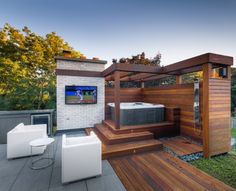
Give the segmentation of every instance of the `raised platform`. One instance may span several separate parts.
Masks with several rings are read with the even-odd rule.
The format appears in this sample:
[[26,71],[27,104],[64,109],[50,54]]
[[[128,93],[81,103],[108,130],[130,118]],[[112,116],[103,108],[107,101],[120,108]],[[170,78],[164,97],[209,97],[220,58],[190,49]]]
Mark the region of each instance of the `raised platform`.
[[132,132],[120,134],[114,134],[107,125],[101,124],[95,124],[96,132],[97,132],[104,142],[104,143],[109,144],[115,144],[127,142],[137,141],[144,140],[153,139],[153,133],[152,133],[148,131],[136,132]]
[[160,140],[163,144],[164,147],[166,147],[172,151],[179,156],[189,155],[192,154],[196,153],[203,152],[203,147],[200,145],[192,141],[191,140],[181,136],[176,136],[178,137],[174,137],[167,139]]
[[150,151],[159,151],[163,149],[163,144],[159,141],[154,139],[150,139],[148,140],[137,141],[122,143],[113,145],[109,145],[103,144],[102,149],[102,157],[103,159],[107,159],[115,157],[127,155],[140,153]]
[[166,121],[158,123],[151,124],[147,124],[130,126],[121,126],[120,129],[116,129],[115,126],[114,122],[111,120],[104,120],[103,123],[104,124],[115,134],[121,134],[139,132],[149,131],[153,133],[154,133],[156,138],[165,136],[168,137],[174,136],[178,135],[179,131],[179,127],[177,126],[172,122]]
[[141,153],[142,152],[156,150],[154,151],[162,150],[163,146],[163,144],[159,141],[153,138],[153,134],[149,131],[137,132],[138,133],[132,132],[120,134],[114,134],[106,125],[102,124],[98,124],[93,128],[87,128],[86,131],[87,134],[90,134],[91,130],[95,132],[102,142],[102,158],[104,159],[131,154]]
[[95,132],[102,142],[103,144],[102,149],[102,153],[103,159],[137,153],[148,151],[155,151],[162,150],[163,144],[158,140],[153,137],[174,136],[178,134],[178,127],[172,122],[164,122],[152,124],[147,124],[131,126],[121,126],[120,129],[116,129],[113,121],[109,120],[105,120],[100,124],[96,124],[94,128],[90,128],[86,129],[88,135],[92,129]]

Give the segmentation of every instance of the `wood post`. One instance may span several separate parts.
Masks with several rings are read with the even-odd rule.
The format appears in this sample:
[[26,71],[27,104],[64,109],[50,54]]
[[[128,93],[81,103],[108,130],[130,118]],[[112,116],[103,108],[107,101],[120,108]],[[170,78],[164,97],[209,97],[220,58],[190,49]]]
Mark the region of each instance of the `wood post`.
[[[227,66],[227,79],[230,80],[230,86],[231,84],[231,66]],[[231,138],[231,132],[232,122],[231,117],[229,117],[230,131],[230,140]],[[231,96],[229,96],[230,98],[230,103],[232,103]],[[230,143],[230,147],[229,145],[231,151],[231,141]],[[230,109],[231,111],[231,106]]]
[[115,111],[115,128],[118,129],[120,128],[120,73],[119,71],[115,71],[114,76],[115,83],[114,84],[114,95]]
[[227,79],[231,80],[231,66],[227,66]]
[[209,158],[210,156],[210,147],[209,140],[210,142],[209,129],[209,79],[211,76],[212,65],[209,63],[203,65],[203,102],[202,110],[203,114],[202,124],[203,136],[203,153],[205,158]]
[[176,78],[176,84],[182,84],[182,76],[181,75],[177,75]]
[[166,107],[165,110],[165,117],[166,121],[169,121],[174,123],[174,130],[175,128],[174,133],[176,133],[172,135],[179,135],[180,133],[180,108],[176,107]]

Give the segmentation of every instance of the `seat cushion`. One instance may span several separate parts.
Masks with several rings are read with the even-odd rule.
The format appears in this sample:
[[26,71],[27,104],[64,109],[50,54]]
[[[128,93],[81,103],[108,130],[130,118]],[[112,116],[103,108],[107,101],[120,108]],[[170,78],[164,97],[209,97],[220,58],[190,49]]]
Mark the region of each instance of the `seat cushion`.
[[67,136],[66,141],[66,145],[76,145],[89,143],[96,142],[96,138],[93,136],[85,136],[83,137],[70,137],[68,138]]

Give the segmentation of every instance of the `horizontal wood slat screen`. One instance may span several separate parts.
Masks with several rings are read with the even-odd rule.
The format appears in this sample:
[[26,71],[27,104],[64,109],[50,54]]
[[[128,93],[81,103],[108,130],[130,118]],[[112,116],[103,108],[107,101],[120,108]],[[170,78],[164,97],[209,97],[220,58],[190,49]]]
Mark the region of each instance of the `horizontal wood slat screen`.
[[[120,101],[123,102],[141,102],[142,100],[141,88],[123,88],[121,89],[120,90]],[[110,115],[109,108],[107,105],[107,103],[114,102],[114,88],[107,88],[106,86],[105,91],[105,119],[110,119]]]
[[[193,109],[194,97],[194,91],[193,84],[182,84],[173,86],[166,87],[148,88],[144,88],[142,91],[143,97],[143,101],[146,102],[163,104],[168,107],[179,107],[180,109],[180,130],[182,135],[188,136],[198,141],[202,142],[202,131],[196,130],[194,130],[194,113]],[[202,90],[201,85],[200,87],[200,93]],[[201,102],[202,98],[200,98]]]
[[[121,102],[143,102],[156,103],[163,104],[168,107],[179,107],[181,115],[180,118],[180,126],[181,134],[192,138],[198,141],[202,142],[202,131],[196,130],[194,128],[194,114],[193,107],[194,95],[193,84],[181,84],[179,85],[171,86],[167,87],[145,88],[144,89],[138,88],[122,88],[120,94],[121,98]],[[230,130],[227,128],[230,128],[230,80],[214,79],[209,79],[209,119],[210,145],[213,145],[210,149],[211,156],[216,154],[229,151],[230,147]],[[106,119],[110,119],[109,113],[109,109],[106,103],[114,102],[114,88],[105,88]],[[201,97],[200,96],[201,113],[202,111],[202,83],[200,86],[200,91]]]
[[[180,124],[181,134],[192,138],[198,141],[202,142],[202,134],[200,130],[194,131],[194,120],[193,105],[194,95],[193,84],[181,84],[179,85],[170,86],[166,87],[146,88],[143,89],[139,88],[122,88],[120,94],[121,102],[143,102],[156,103],[163,104],[168,107],[179,107],[181,115],[180,120]],[[105,87],[105,116],[108,120],[110,117],[109,107],[106,104],[110,102],[114,102],[114,89]],[[200,85],[201,90],[200,91],[201,93],[202,89]]]
[[230,130],[230,116],[231,118],[230,109],[230,91],[231,85],[230,80],[224,79],[226,80],[220,79],[211,79],[210,77],[209,82],[209,155],[211,156],[219,154],[230,151],[230,141],[231,137]]

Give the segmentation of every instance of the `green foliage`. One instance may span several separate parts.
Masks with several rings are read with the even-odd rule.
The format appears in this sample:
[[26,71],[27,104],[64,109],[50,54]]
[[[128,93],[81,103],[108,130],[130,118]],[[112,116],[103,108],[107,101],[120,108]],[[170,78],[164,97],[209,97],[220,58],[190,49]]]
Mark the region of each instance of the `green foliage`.
[[175,76],[169,76],[161,79],[148,81],[145,82],[145,87],[157,87],[161,86],[174,85],[176,84],[176,80]]
[[234,111],[236,107],[236,68],[232,68],[232,73],[231,88],[231,110]]
[[[213,157],[210,159],[204,159],[206,158],[200,159],[189,163],[200,169],[229,185],[235,188],[236,188],[236,150],[234,149],[228,154]],[[232,129],[232,137],[236,138],[236,129]]]
[[201,71],[197,72],[189,73],[182,75],[182,77],[183,83],[187,84],[188,83],[193,83],[194,81],[194,79],[198,79],[202,80],[203,74],[203,72]]
[[233,127],[231,131],[232,133],[232,137],[235,138],[236,138],[236,129],[234,128]]
[[[145,87],[154,87],[170,85],[175,85],[176,83],[176,78],[173,74],[172,76],[169,76],[161,79],[149,81],[145,82]],[[186,84],[189,83],[193,83],[196,78],[201,80],[202,78],[202,72],[194,72],[192,73],[183,74],[182,77],[182,83]]]
[[21,30],[15,28],[8,24],[5,24],[3,28],[0,32],[0,74],[0,110],[10,110],[33,109],[55,108],[56,98],[56,82],[55,71],[56,65],[54,57],[57,55],[62,55],[63,50],[70,50],[73,57],[80,57],[80,52],[75,51],[59,36],[53,32],[44,37],[36,34],[26,27]]
[[232,154],[221,155],[223,156],[217,156],[210,159],[201,159],[191,162],[191,164],[200,169],[220,180],[233,187],[236,188],[236,157],[235,153],[230,153]]
[[234,85],[232,85],[231,90],[231,110],[234,111],[236,107],[236,84]]

